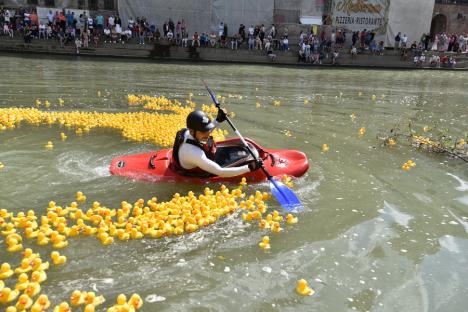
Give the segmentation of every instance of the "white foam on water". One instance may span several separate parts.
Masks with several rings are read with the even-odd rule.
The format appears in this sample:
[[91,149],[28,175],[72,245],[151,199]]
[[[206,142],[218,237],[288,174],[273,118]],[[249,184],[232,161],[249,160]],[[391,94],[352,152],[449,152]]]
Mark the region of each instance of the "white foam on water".
[[460,186],[456,187],[455,189],[459,191],[468,191],[468,182],[455,175],[450,173],[447,173],[445,174],[452,177],[460,183]]
[[439,242],[442,247],[453,253],[460,253],[460,249],[453,236],[447,235],[444,236],[440,238],[439,237]]
[[465,196],[456,198],[455,200],[456,200],[465,205],[468,206],[468,195]]
[[160,302],[165,301],[166,299],[165,297],[156,295],[157,294],[150,294],[152,295],[148,295],[145,299],[145,301],[149,303]]
[[413,193],[413,197],[414,196],[419,200],[424,203],[428,204],[432,202],[432,199],[429,197],[423,194],[419,193]]
[[110,176],[109,168],[110,160],[103,158],[98,158],[95,154],[87,152],[75,152],[68,152],[58,155],[56,167],[61,174],[78,178],[81,181],[91,181],[103,177]]
[[463,226],[466,233],[468,233],[468,222],[467,222],[463,220],[452,212],[449,208],[448,211],[462,226]]
[[385,201],[384,202],[384,207],[382,213],[385,214],[389,215],[394,221],[404,227],[408,228],[409,221],[414,218],[412,216],[404,213],[400,211],[393,205]]

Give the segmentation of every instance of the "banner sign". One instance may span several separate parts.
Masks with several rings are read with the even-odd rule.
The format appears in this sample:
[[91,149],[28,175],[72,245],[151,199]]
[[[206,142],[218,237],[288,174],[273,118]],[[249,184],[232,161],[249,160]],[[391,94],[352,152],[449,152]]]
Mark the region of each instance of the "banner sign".
[[377,33],[383,34],[386,30],[388,11],[390,4],[390,0],[333,0],[332,15],[333,20],[332,25],[350,31],[361,31],[365,29],[369,30],[373,30]]

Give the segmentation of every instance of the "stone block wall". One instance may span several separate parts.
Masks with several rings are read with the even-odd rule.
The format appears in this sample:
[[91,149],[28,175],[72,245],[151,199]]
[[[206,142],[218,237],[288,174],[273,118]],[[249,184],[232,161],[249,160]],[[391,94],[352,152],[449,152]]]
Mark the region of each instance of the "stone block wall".
[[453,33],[468,33],[468,5],[460,5],[440,4],[436,4],[434,8],[433,17],[434,17],[440,14],[446,17],[446,28],[445,32],[450,34]]

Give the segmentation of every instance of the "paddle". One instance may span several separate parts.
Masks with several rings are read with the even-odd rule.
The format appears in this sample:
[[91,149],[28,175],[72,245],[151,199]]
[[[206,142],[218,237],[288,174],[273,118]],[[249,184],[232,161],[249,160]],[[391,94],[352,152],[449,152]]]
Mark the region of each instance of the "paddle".
[[[266,169],[263,164],[253,152],[241,134],[236,128],[230,119],[226,116],[226,120],[240,139],[251,155],[259,165],[262,170],[268,179],[270,187],[272,193],[279,203],[286,211],[291,212],[297,212],[303,210],[303,207],[300,201],[297,197],[292,190],[282,183],[274,179],[273,178]],[[215,95],[213,91],[209,88],[205,81],[202,80],[213,101],[218,109],[221,109],[220,104],[217,100]]]

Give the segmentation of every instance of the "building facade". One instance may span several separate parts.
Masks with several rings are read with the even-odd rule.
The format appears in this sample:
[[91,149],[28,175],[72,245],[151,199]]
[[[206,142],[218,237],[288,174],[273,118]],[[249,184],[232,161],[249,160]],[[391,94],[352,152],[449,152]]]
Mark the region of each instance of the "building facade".
[[431,34],[435,34],[444,32],[450,34],[458,33],[459,34],[468,34],[468,0],[436,0],[433,13],[431,27]]
[[0,0],[0,5],[11,8],[26,7],[32,7],[37,6],[55,8],[85,9],[92,11],[116,11],[118,8],[118,0]]

